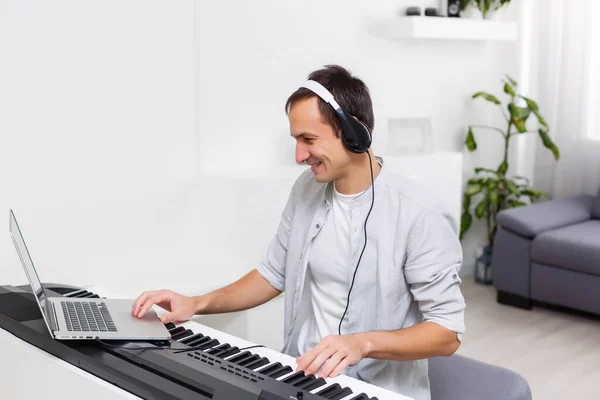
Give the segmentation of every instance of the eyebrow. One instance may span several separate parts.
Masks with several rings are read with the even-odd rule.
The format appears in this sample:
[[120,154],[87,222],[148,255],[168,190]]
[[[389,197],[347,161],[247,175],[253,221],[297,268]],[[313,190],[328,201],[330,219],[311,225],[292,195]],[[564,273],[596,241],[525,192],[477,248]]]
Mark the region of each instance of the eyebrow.
[[318,136],[314,134],[309,132],[302,132],[294,136],[294,134],[292,133],[289,134],[293,137],[303,137],[301,136],[308,137],[316,137]]

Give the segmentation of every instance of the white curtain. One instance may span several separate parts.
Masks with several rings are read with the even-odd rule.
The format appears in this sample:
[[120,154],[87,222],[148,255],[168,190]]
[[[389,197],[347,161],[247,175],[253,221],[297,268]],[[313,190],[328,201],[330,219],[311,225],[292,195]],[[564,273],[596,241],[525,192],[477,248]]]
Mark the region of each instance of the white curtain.
[[532,31],[535,55],[534,67],[531,71],[531,78],[541,112],[545,116],[550,127],[550,134],[560,151],[560,161],[554,161],[552,155],[539,141],[535,153],[534,183],[537,188],[547,191],[554,198],[563,198],[580,194],[596,194],[600,185],[600,29],[600,0],[533,0]]

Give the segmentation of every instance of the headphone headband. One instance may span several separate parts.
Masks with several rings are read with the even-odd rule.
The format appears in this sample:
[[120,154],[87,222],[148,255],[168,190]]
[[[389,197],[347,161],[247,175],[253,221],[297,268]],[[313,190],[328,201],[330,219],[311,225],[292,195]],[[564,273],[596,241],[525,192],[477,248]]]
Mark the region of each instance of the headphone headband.
[[338,112],[341,108],[334,98],[334,97],[324,86],[317,82],[313,80],[308,80],[300,86],[300,87],[309,89],[316,94],[322,99],[326,102],[330,104]]

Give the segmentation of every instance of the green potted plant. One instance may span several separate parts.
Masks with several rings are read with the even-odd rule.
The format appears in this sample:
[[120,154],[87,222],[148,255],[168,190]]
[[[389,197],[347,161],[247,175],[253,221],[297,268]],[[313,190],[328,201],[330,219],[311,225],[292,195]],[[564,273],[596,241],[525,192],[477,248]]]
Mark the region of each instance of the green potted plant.
[[[520,176],[508,177],[508,160],[509,145],[512,137],[534,132],[538,134],[544,146],[552,152],[555,160],[559,160],[559,150],[549,136],[549,126],[541,114],[535,101],[518,93],[517,89],[518,83],[506,74],[506,79],[502,80],[504,93],[508,95],[510,101],[505,105],[495,96],[485,92],[478,92],[473,95],[473,99],[481,98],[496,105],[506,121],[505,129],[484,125],[469,125],[465,143],[467,148],[471,153],[477,149],[474,131],[483,130],[489,130],[501,134],[504,138],[504,152],[502,161],[497,169],[479,168],[474,168],[475,176],[468,180],[466,189],[463,195],[463,210],[461,218],[461,224],[460,239],[472,225],[474,216],[479,220],[484,219],[487,227],[487,238],[488,244],[484,250],[484,256],[489,259],[477,261],[486,264],[491,264],[491,253],[497,228],[496,216],[498,212],[504,209],[526,205],[525,199],[533,202],[543,197],[549,197],[546,193],[532,188],[528,179]],[[527,127],[532,115],[538,120],[537,129],[531,130]],[[492,283],[487,278],[485,283]]]
[[478,9],[481,12],[484,19],[494,19],[498,11],[509,4],[511,0],[461,0],[461,12],[463,11],[468,14],[473,13],[469,11],[473,7]]

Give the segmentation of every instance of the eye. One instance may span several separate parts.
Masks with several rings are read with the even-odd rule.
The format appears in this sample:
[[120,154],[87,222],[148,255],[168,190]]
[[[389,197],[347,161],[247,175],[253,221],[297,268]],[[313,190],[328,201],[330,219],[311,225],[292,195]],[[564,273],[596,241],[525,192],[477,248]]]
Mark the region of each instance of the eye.
[[312,144],[314,142],[314,138],[304,138],[304,142],[307,144]]

